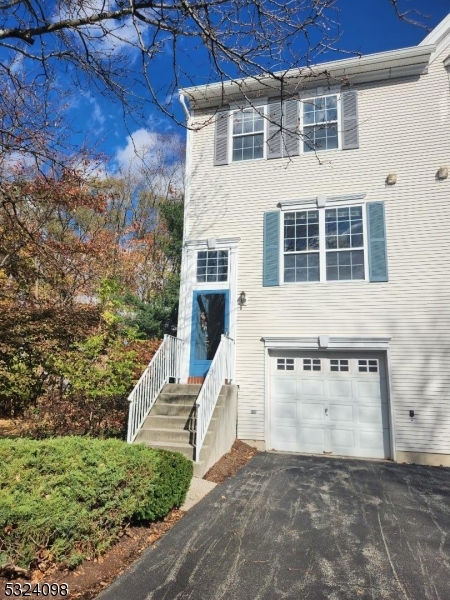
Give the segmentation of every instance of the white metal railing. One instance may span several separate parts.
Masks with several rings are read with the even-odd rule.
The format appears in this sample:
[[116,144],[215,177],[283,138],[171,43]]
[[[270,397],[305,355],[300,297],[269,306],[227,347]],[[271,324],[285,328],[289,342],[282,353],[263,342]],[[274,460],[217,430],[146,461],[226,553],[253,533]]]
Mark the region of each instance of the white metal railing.
[[197,410],[196,419],[195,460],[198,463],[200,456],[200,452],[222,387],[226,379],[230,384],[234,378],[234,340],[223,334],[220,343],[200,391],[196,405]]
[[164,385],[172,378],[178,382],[180,378],[181,366],[184,348],[184,344],[182,340],[166,334],[163,341],[131,393],[128,398],[129,404],[128,430],[127,439],[128,443],[132,443],[143,424]]

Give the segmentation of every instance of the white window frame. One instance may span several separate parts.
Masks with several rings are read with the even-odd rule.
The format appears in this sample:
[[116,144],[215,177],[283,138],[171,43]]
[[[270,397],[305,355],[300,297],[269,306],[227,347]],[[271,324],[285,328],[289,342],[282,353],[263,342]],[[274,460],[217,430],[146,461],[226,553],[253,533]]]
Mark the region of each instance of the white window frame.
[[[267,141],[267,105],[259,105],[257,106],[249,106],[237,107],[231,110],[229,114],[229,130],[228,151],[230,159],[230,163],[235,164],[249,163],[249,162],[265,160],[267,157],[266,139]],[[233,160],[233,141],[235,137],[245,137],[250,136],[259,135],[262,133],[263,137],[263,155],[262,157],[243,160]],[[234,119],[234,115],[239,112],[249,111],[250,109],[263,117],[263,132],[243,134],[233,134]]]
[[[368,241],[367,214],[366,207],[366,202],[358,199],[357,201],[339,201],[326,203],[326,206],[318,206],[310,201],[303,204],[299,202],[291,206],[286,205],[281,207],[281,211],[279,238],[279,243],[280,285],[317,285],[356,284],[356,285],[369,282]],[[332,280],[326,280],[326,255],[327,251],[325,245],[325,210],[331,208],[345,208],[361,206],[362,210],[363,232],[364,272],[364,279]],[[284,223],[285,213],[305,211],[306,210],[319,210],[319,281],[286,282],[284,279]]]
[[[196,255],[195,278],[196,284],[199,286],[205,286],[212,285],[210,286],[223,285],[228,285],[229,280],[230,276],[230,250],[227,248],[220,248],[209,249],[209,248],[197,250]],[[209,281],[205,280],[204,282],[198,281],[198,256],[200,252],[221,252],[227,252],[227,267],[226,280],[218,281]]]
[[[267,115],[268,111],[267,98],[257,100],[257,104],[247,104],[243,106],[236,104],[231,107],[228,117],[229,118],[228,153],[230,164],[237,164],[246,163],[254,161],[267,160]],[[234,137],[240,137],[243,135],[256,135],[255,133],[243,134],[236,136],[233,133],[234,113],[252,109],[264,117],[263,138],[263,157],[237,161],[233,160],[233,141]],[[337,109],[338,117],[337,121],[338,137],[338,147],[331,149],[317,149],[307,152],[304,151],[304,141],[300,136],[299,141],[299,155],[310,155],[314,156],[317,153],[338,151],[342,150],[342,106],[341,99],[342,95],[339,90],[323,92],[314,94],[314,90],[308,96],[297,99],[299,106],[299,131],[302,136],[304,129],[303,103],[310,102],[325,97],[335,96],[337,99]]]
[[[347,358],[343,359],[330,358],[329,361],[328,369],[329,373],[334,375],[340,373],[351,374],[352,370],[351,359]],[[347,369],[343,368],[341,370],[341,363],[343,367],[345,362],[346,362]],[[336,365],[332,365],[332,361],[336,361],[339,363]],[[332,369],[332,366],[337,366],[337,369]]]
[[338,146],[337,148],[323,149],[315,149],[305,152],[304,149],[304,141],[302,137],[300,140],[300,154],[310,155],[314,156],[317,153],[338,151],[342,150],[342,117],[341,92],[325,93],[324,93],[302,98],[300,101],[300,131],[303,136],[305,128],[303,108],[303,104],[322,98],[336,96],[337,100],[337,130]]

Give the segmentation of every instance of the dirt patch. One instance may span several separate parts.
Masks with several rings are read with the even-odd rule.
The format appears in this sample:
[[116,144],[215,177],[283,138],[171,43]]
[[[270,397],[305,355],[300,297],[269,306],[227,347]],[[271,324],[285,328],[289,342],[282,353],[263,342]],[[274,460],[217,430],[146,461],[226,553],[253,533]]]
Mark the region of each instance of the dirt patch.
[[10,419],[0,418],[0,438],[10,438],[19,436],[19,426],[17,422]]
[[[127,528],[118,542],[101,557],[91,561],[86,561],[74,571],[62,571],[56,569],[42,573],[38,570],[32,573],[31,580],[20,578],[10,580],[4,577],[0,577],[0,600],[7,600],[4,592],[6,583],[11,582],[23,585],[27,583],[39,584],[48,583],[68,583],[69,595],[64,598],[90,600],[94,598],[114,580],[118,575],[132,564],[148,546],[157,544],[158,540],[186,514],[179,510],[172,510],[164,519],[146,526],[139,526]],[[232,476],[256,454],[257,450],[241,441],[236,440],[230,452],[225,455],[209,470],[204,479],[217,483],[221,483]],[[14,431],[12,420],[9,430],[9,424],[3,420],[0,424],[0,436],[4,430]]]
[[216,483],[221,483],[230,477],[233,477],[239,469],[247,464],[258,451],[252,447],[239,440],[236,440],[233,445],[229,453],[226,454],[205,474],[204,479]]

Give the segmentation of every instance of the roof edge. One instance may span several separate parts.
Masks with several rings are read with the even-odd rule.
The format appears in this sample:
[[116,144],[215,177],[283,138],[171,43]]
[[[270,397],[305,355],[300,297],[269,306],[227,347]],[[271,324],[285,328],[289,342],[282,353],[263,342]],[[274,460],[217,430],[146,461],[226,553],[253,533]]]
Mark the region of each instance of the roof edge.
[[425,46],[429,44],[433,44],[438,45],[446,36],[450,34],[450,13],[420,42],[419,46]]
[[376,71],[378,65],[380,70],[391,69],[401,65],[403,67],[417,65],[418,72],[427,66],[431,56],[436,49],[436,45],[433,43],[361,56],[348,58],[309,66],[304,66],[284,72],[276,72],[274,76],[268,75],[257,77],[250,77],[184,88],[180,88],[179,93],[187,96],[191,102],[201,101],[205,102],[207,98],[213,103],[214,98],[222,98],[227,95],[227,90],[231,93],[233,88],[246,88],[249,93],[265,87],[270,88],[270,83],[277,83],[276,77],[284,74],[285,78],[292,78],[292,82],[317,76],[323,73],[333,77],[333,75],[346,76],[357,74],[361,77],[364,73]]

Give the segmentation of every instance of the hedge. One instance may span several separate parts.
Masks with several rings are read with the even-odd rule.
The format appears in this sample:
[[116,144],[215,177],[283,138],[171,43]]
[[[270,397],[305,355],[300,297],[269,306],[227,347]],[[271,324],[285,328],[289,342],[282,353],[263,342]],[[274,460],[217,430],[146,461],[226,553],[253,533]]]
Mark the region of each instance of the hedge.
[[0,441],[0,565],[8,563],[27,569],[33,568],[41,563],[56,564],[73,568],[84,559],[97,557],[114,542],[125,525],[130,522],[154,520],[163,517],[173,508],[183,504],[193,471],[192,463],[181,454],[151,449],[141,445],[130,445],[118,440],[103,440],[75,437],[64,437],[45,440],[7,439]]

